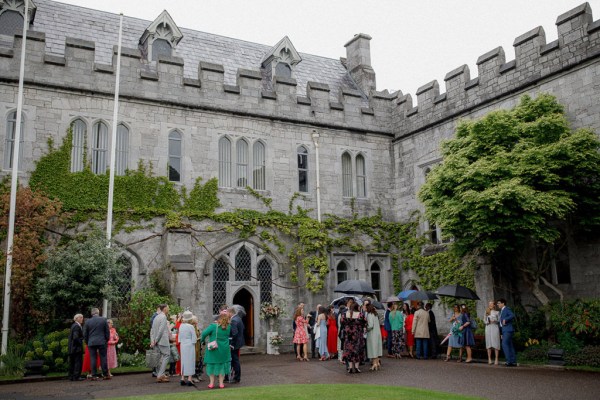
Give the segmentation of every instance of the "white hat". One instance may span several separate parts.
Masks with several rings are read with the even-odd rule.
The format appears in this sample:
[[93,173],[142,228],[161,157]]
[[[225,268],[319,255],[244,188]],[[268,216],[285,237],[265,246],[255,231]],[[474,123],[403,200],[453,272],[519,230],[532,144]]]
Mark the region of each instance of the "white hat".
[[184,312],[182,316],[182,321],[186,322],[191,321],[193,317],[193,313],[190,311],[188,310]]

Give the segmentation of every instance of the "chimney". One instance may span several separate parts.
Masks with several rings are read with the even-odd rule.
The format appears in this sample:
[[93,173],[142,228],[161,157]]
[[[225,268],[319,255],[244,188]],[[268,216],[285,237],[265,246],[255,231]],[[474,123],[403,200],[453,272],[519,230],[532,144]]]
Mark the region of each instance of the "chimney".
[[372,90],[376,90],[376,77],[375,72],[371,66],[370,45],[371,36],[361,33],[354,36],[349,42],[345,44],[347,55],[347,69],[354,80],[362,91],[368,96]]

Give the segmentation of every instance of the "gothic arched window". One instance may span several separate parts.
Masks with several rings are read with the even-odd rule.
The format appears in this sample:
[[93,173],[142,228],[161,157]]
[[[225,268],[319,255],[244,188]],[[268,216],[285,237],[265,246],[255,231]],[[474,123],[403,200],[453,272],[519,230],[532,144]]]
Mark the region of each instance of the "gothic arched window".
[[87,129],[87,125],[83,120],[78,118],[72,122],[71,126],[72,132],[72,140],[71,163],[71,172],[78,172],[83,171],[84,167],[84,156],[86,141]]
[[229,271],[227,263],[221,259],[220,259],[215,262],[213,269],[213,314],[218,314],[220,305],[226,304],[226,283],[229,279]]
[[251,263],[252,263],[250,254],[246,248],[242,247],[238,252],[235,259],[235,270],[236,268],[235,277],[236,281],[251,281]]
[[260,282],[260,299],[261,303],[270,303],[272,300],[272,269],[271,265],[268,260],[264,259],[259,262],[257,269],[257,278]]
[[337,284],[338,284],[346,280],[348,280],[348,266],[346,262],[345,261],[341,261],[337,266]]

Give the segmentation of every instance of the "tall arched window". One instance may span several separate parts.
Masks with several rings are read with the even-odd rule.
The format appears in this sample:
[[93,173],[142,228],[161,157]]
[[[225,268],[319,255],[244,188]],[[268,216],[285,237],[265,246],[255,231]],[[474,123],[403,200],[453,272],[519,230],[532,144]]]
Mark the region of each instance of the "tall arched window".
[[299,192],[308,192],[308,150],[303,146],[299,146],[297,152],[297,157],[298,179],[298,188]]
[[22,32],[23,28],[23,15],[19,12],[12,10],[5,10],[0,16],[0,35],[14,36],[17,32],[18,33]]
[[95,174],[102,174],[106,173],[107,146],[108,144],[108,126],[103,122],[98,122],[93,126],[92,145],[92,172]]
[[346,280],[348,280],[348,266],[346,262],[345,261],[341,261],[337,266],[337,284],[338,284]]
[[129,129],[123,124],[119,124],[117,128],[116,145],[115,173],[115,174],[120,176],[125,175],[125,173],[128,168],[128,159],[129,137]]
[[270,303],[272,300],[272,269],[271,265],[268,260],[262,259],[259,263],[257,267],[257,278],[260,282],[260,299],[261,303]]
[[181,176],[182,140],[182,136],[180,132],[174,129],[169,135],[169,141],[168,145],[169,151],[168,169],[169,181],[177,182],[181,182]]
[[235,266],[236,270],[235,273],[235,277],[236,281],[251,281],[251,263],[252,263],[250,254],[246,248],[242,247],[236,255],[235,262]]
[[360,154],[356,156],[356,177],[357,193],[357,197],[362,198],[366,197],[366,169],[364,156]]
[[345,152],[342,155],[342,177],[343,193],[343,197],[353,197],[353,185],[352,162],[351,155]]
[[[4,160],[4,169],[12,169],[12,165],[14,153],[14,148],[16,132],[16,118],[16,111],[12,111],[14,112],[9,113],[7,120],[7,127],[5,143]],[[19,168],[22,164],[23,155],[24,121],[25,119],[22,113],[21,124],[21,128],[19,144]]]
[[279,62],[276,67],[275,69],[275,73],[277,77],[291,78],[292,72],[291,68],[288,64],[283,62]]
[[266,169],[265,164],[265,145],[259,141],[254,143],[253,148],[253,188],[257,190],[265,190],[266,186],[265,181],[265,173]]
[[71,172],[78,172],[83,171],[84,167],[84,157],[87,133],[87,126],[85,122],[80,119],[76,119],[71,123],[72,135],[71,167]]
[[371,285],[374,290],[377,297],[377,299],[381,301],[382,297],[381,296],[381,269],[379,265],[380,264],[374,263],[371,266]]
[[215,262],[213,269],[213,313],[218,314],[220,305],[226,304],[226,284],[229,279],[229,271],[227,263],[221,259],[220,259]]
[[222,137],[219,141],[219,186],[224,187],[231,187],[231,141],[226,137]]
[[248,184],[248,144],[243,138],[237,141],[236,147],[236,151],[237,157],[236,156],[237,174],[237,179],[236,186],[240,188],[245,188]]

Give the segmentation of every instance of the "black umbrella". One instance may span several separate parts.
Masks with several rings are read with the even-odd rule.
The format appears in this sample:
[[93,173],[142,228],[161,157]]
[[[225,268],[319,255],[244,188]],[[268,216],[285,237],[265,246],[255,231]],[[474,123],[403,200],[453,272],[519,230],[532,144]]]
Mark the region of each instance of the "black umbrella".
[[481,300],[475,292],[468,288],[463,286],[454,284],[455,285],[446,285],[439,288],[437,290],[435,293],[440,296],[446,296],[450,297],[466,299],[475,300]]
[[415,291],[407,296],[407,299],[413,301],[418,301],[433,300],[438,299],[438,297],[435,293],[424,291]]
[[334,292],[349,294],[375,294],[375,292],[369,283],[365,281],[359,280],[347,280],[340,283],[334,288]]

